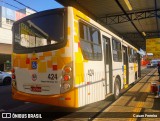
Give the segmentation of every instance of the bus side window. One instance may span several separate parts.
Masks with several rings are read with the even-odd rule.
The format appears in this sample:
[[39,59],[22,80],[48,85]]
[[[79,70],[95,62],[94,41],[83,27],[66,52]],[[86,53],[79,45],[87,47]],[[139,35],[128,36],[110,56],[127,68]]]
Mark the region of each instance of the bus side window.
[[138,54],[134,49],[134,62],[137,63],[138,61]]
[[113,39],[112,41],[113,55],[113,60],[116,62],[122,62],[122,57],[121,44],[118,40]]
[[89,25],[85,24],[81,22],[79,23],[80,35],[80,44],[82,51],[83,57],[87,60],[93,60],[98,61],[102,60],[102,50],[101,45],[100,34],[99,30]]
[[132,63],[132,58],[131,49],[132,48],[128,47],[128,51],[129,63]]

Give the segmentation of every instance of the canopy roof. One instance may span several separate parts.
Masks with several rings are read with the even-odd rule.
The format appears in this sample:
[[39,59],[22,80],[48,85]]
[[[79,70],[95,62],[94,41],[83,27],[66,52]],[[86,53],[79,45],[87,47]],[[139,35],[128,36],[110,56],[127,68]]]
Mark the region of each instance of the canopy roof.
[[160,26],[160,2],[157,0],[128,0],[132,8],[130,11],[125,2],[127,0],[56,0],[56,1],[65,6],[72,6],[84,12],[95,20],[102,24],[113,32],[124,38],[126,40],[133,45],[144,50],[146,49],[146,39],[151,38],[156,38],[160,37],[160,32],[159,34]]

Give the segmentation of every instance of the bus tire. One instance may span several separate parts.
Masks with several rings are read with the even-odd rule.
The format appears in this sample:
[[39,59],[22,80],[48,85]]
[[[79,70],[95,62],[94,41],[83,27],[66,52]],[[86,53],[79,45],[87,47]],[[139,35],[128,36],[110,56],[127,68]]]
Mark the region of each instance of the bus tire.
[[120,96],[120,81],[117,77],[115,80],[114,87],[114,96],[115,100],[119,98]]
[[3,81],[3,85],[10,85],[11,83],[11,78],[9,77],[5,77]]

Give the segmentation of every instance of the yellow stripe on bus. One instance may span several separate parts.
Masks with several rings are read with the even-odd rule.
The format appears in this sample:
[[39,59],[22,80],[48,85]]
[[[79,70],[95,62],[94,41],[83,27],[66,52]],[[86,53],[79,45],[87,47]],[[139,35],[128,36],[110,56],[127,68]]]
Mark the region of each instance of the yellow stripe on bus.
[[68,28],[68,34],[69,36],[71,32],[69,31],[71,31],[69,26]]
[[83,59],[82,53],[78,52],[76,52],[75,55],[75,62],[78,63],[82,63]]
[[[75,8],[73,9],[74,13],[74,17],[77,21],[79,18],[80,17],[89,22],[90,20],[90,18],[81,12],[77,10]],[[79,17],[78,18],[78,16],[79,16]]]
[[74,42],[78,42],[77,43],[79,42],[79,37],[76,35],[74,35]]
[[134,70],[135,72],[138,71],[138,66],[135,62],[134,64]]
[[38,64],[38,72],[41,73],[45,73],[46,71],[47,66],[46,62],[41,62],[41,60]]
[[124,86],[127,82],[126,81],[126,65],[123,66],[124,70],[123,74],[124,78],[123,76],[124,84]]

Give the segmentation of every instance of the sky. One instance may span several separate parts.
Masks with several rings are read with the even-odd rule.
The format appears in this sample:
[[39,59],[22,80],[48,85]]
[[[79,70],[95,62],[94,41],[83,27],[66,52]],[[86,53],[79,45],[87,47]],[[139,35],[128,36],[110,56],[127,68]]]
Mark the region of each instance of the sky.
[[[37,11],[41,11],[51,9],[64,7],[62,5],[58,3],[54,0],[0,0],[0,6],[2,6],[15,10],[26,8],[26,7],[22,5],[17,2],[14,1],[18,1],[26,5],[26,6],[30,6],[29,7],[36,10]],[[9,4],[11,5],[8,5]],[[14,6],[16,7],[13,7]]]

